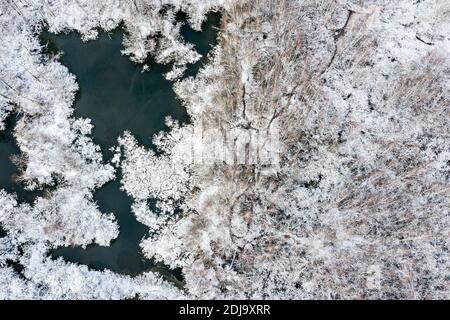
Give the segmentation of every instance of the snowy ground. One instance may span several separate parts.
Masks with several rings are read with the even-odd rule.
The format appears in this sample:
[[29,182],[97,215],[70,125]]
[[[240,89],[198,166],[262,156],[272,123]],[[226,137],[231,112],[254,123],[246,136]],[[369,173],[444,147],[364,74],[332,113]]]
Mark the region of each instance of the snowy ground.
[[[31,204],[18,204],[16,196],[0,190],[0,224],[8,235],[0,239],[0,298],[67,299],[179,298],[366,299],[450,299],[449,275],[450,205],[450,108],[450,3],[438,0],[347,0],[152,1],[86,0],[69,1],[5,0],[0,5],[0,129],[10,113],[21,116],[14,133],[22,153],[23,171],[19,179],[30,189],[55,185],[55,190]],[[174,69],[165,76],[174,81],[174,88],[191,116],[191,124],[181,126],[169,118],[170,132],[153,137],[161,156],[139,145],[130,132],[125,132],[118,140],[113,163],[104,163],[99,148],[90,139],[91,121],[72,118],[72,105],[77,87],[76,80],[56,58],[44,57],[37,35],[45,24],[51,32],[78,30],[86,41],[96,38],[97,28],[110,30],[122,23],[127,33],[123,53],[139,64],[150,54],[160,63],[174,62]],[[120,232],[112,215],[100,212],[91,198],[94,190],[113,178],[118,165],[123,171],[122,187],[135,200],[132,209],[138,220],[149,226],[153,234],[141,244],[144,253],[171,266],[182,267],[187,286],[183,292],[150,272],[135,278],[90,270],[86,267],[47,258],[48,249],[62,245],[109,244]],[[181,40],[174,13],[185,10],[192,28],[199,28],[207,12],[215,8],[224,11],[219,42],[209,62],[196,77],[179,80],[187,64],[200,58],[193,48]],[[145,205],[150,198],[158,198],[158,216]],[[25,267],[20,274],[10,266],[15,261]]]

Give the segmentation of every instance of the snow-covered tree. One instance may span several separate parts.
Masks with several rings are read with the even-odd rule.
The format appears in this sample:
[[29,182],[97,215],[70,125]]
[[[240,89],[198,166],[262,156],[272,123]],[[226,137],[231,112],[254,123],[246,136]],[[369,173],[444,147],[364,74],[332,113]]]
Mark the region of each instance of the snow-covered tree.
[[[16,196],[0,191],[0,223],[8,235],[0,239],[0,298],[84,298],[101,299],[144,298],[357,299],[449,299],[449,175],[450,27],[449,4],[444,1],[345,0],[145,1],[87,1],[8,1],[0,3],[0,103],[0,130],[11,113],[20,115],[14,132],[22,154],[20,179],[29,190],[51,185],[56,189],[32,204],[18,203]],[[126,32],[123,53],[139,64],[151,54],[158,63],[174,63],[166,78],[179,79],[187,64],[199,60],[199,54],[179,36],[180,26],[175,17],[179,10],[187,12],[189,25],[198,30],[208,11],[221,9],[223,14],[218,43],[209,62],[196,76],[174,82],[174,88],[190,116],[190,123],[181,125],[168,118],[169,132],[163,132],[152,138],[158,152],[142,147],[129,131],[119,137],[112,164],[104,164],[99,148],[92,141],[90,120],[72,118],[72,105],[77,87],[75,79],[56,58],[44,57],[36,35],[45,24],[51,32],[77,30],[85,40],[96,39],[97,29],[112,30],[122,22]],[[114,165],[123,172],[122,187],[134,200],[131,212],[152,231],[140,244],[146,256],[183,270],[185,293],[150,272],[134,278],[99,271],[47,257],[48,248],[58,245],[98,243],[105,246],[117,236],[118,227],[109,213],[100,213],[91,198],[94,190],[115,177]]]

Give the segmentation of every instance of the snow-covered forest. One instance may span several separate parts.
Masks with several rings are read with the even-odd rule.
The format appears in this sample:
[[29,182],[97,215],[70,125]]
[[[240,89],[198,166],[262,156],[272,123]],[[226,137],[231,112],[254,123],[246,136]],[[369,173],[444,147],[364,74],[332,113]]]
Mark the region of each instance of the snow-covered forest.
[[[20,202],[16,195],[0,189],[0,259],[0,299],[232,299],[450,299],[450,189],[450,2],[439,0],[151,0],[5,0],[0,2],[0,130],[4,130],[7,117],[17,117],[14,135],[22,155],[14,160],[21,172],[15,179],[29,190],[47,190],[32,203]],[[78,86],[75,76],[55,57],[47,56],[38,37],[44,27],[53,33],[77,31],[84,41],[94,41],[99,31],[110,31],[119,27],[125,29],[122,54],[146,70],[145,59],[151,55],[156,62],[173,65],[166,75],[191,118],[186,125],[169,118],[165,121],[170,130],[152,137],[158,152],[141,145],[128,130],[117,139],[112,162],[106,161],[91,136],[93,125],[90,119],[73,117],[73,105]],[[122,189],[133,198],[132,214],[151,229],[148,237],[141,242],[142,253],[173,268],[181,268],[185,284],[181,289],[150,271],[134,277],[103,271],[49,257],[49,250],[61,246],[109,245],[121,232],[112,212],[101,212],[93,198],[94,191],[115,177],[118,168],[123,172]],[[187,65],[201,59],[195,48],[180,37],[180,26],[175,17],[178,11],[186,12],[191,29],[199,30],[209,11],[222,12],[218,43],[197,77],[182,77]],[[148,206],[150,199],[157,199],[155,209]]]

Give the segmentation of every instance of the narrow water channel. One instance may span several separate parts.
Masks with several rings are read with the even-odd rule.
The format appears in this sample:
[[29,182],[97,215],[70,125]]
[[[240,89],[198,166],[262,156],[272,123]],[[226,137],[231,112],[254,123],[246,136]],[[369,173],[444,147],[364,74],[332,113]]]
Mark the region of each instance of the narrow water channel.
[[[120,28],[112,32],[100,34],[97,40],[83,43],[77,33],[61,34],[55,35],[44,31],[40,37],[42,44],[47,44],[47,53],[52,55],[63,50],[61,61],[76,77],[79,88],[74,106],[75,111],[74,116],[91,118],[94,128],[92,134],[94,142],[100,146],[105,161],[109,161],[112,155],[108,148],[114,145],[124,130],[128,130],[145,146],[152,148],[151,138],[154,134],[165,129],[164,120],[168,115],[182,122],[189,121],[186,111],[177,99],[172,89],[172,83],[164,79],[163,74],[170,70],[171,65],[159,65],[150,60],[146,62],[150,67],[150,71],[142,73],[142,66],[132,63],[127,56],[121,56],[123,32]],[[169,277],[181,278],[180,270],[170,270],[163,265],[144,258],[138,244],[148,233],[148,228],[137,221],[130,210],[132,201],[120,188],[120,171],[115,179],[98,189],[94,197],[101,211],[114,213],[120,227],[120,236],[108,247],[92,245],[84,249],[80,247],[60,247],[51,253],[53,258],[62,257],[67,261],[84,264],[96,270],[108,269],[123,274],[134,275],[149,270],[156,270]],[[0,188],[17,193],[20,201],[32,202],[36,194],[25,191],[12,178],[17,169],[11,161],[11,155],[19,153],[12,134],[15,116],[11,116],[7,125],[7,130],[0,132]],[[185,40],[194,44],[197,51],[206,57],[210,49],[215,45],[220,18],[219,13],[210,13],[202,28],[202,32],[193,31],[186,24],[182,28],[181,33]],[[205,61],[204,57],[201,61],[188,67],[186,76],[194,76]],[[179,15],[179,19],[184,19],[183,15]]]
[[0,227],[0,238],[2,238],[6,236],[6,232]]

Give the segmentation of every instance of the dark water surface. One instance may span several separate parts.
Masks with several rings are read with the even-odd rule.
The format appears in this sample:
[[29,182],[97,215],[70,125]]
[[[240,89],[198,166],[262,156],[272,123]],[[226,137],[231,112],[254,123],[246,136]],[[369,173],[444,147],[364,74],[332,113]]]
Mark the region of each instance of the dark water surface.
[[[61,34],[55,35],[44,31],[40,36],[42,44],[47,44],[47,54],[54,54],[61,51],[64,53],[60,61],[73,73],[80,88],[74,105],[76,117],[86,117],[91,119],[94,126],[92,137],[101,148],[105,161],[110,161],[112,154],[108,149],[114,145],[124,130],[128,130],[145,146],[152,147],[151,139],[154,134],[165,129],[164,118],[170,116],[182,122],[189,121],[186,111],[177,99],[172,89],[172,83],[164,79],[163,74],[170,70],[170,66],[159,65],[150,60],[146,62],[150,67],[150,71],[142,73],[142,66],[131,62],[128,57],[121,55],[123,30],[117,29],[112,32],[100,34],[96,41],[82,42],[77,33]],[[180,279],[180,270],[170,270],[163,265],[144,258],[140,250],[139,243],[148,233],[148,228],[137,221],[130,210],[132,201],[120,188],[120,171],[115,180],[106,184],[94,193],[101,212],[113,212],[120,226],[120,236],[108,247],[92,245],[84,249],[80,247],[63,247],[52,251],[52,257],[62,257],[67,261],[85,264],[94,269],[99,270],[107,269],[124,274],[134,275],[147,270],[156,270],[177,282],[173,277]],[[11,116],[6,130],[0,133],[0,187],[17,193],[21,201],[31,202],[36,195],[26,191],[11,179],[16,169],[9,156],[20,153],[11,134],[15,119]],[[205,61],[205,57],[216,41],[220,15],[212,12],[202,27],[203,32],[197,32],[184,25],[180,31],[185,40],[194,44],[198,52],[205,56],[201,61],[189,67],[185,76],[194,76]]]

